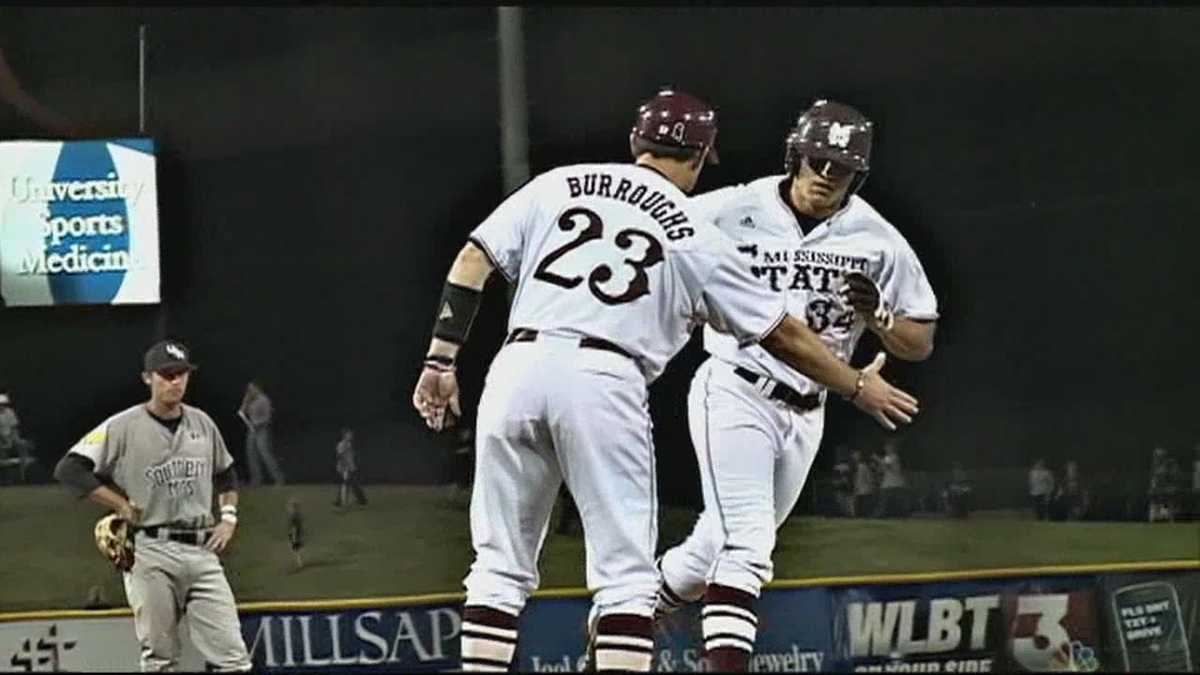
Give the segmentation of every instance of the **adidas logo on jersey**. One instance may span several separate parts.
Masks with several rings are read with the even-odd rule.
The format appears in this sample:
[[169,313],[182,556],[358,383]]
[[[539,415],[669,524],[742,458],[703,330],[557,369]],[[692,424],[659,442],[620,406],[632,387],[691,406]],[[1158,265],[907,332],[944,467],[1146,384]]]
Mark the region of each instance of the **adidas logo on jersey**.
[[753,228],[755,227],[755,223],[750,216],[745,216],[738,222],[739,226]]

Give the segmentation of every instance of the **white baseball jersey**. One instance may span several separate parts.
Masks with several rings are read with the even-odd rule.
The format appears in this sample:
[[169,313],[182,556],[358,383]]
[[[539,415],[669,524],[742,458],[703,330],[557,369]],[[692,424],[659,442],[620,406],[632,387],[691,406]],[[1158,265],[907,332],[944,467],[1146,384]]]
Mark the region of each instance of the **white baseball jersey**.
[[732,242],[710,224],[694,217],[686,195],[656,170],[632,164],[601,163],[566,166],[543,173],[509,196],[469,237],[486,252],[503,276],[518,283],[508,327],[603,338],[618,345],[636,357],[648,381],[653,380],[687,341],[694,326],[703,321],[727,333],[733,345],[752,344],[775,328],[786,314],[786,297],[751,279]]
[[[745,184],[715,190],[693,198],[692,205],[700,217],[710,218],[726,234],[738,241],[738,249],[763,287],[789,298],[789,304],[798,313],[802,306],[808,325],[838,357],[847,362],[867,325],[837,293],[844,273],[859,271],[874,280],[881,289],[882,299],[898,316],[930,320],[938,318],[937,300],[919,261],[904,237],[865,200],[854,194],[844,208],[803,235],[789,206],[784,201],[779,189],[786,176],[774,174]],[[757,345],[743,346],[718,332],[705,329],[704,349],[718,358],[785,383],[802,393],[818,392],[825,387],[801,375]]]
[[[705,347],[713,356],[698,369],[689,392],[689,427],[700,470],[705,509],[688,540],[664,553],[661,563],[662,579],[677,597],[696,600],[709,582],[756,594],[773,578],[772,556],[776,530],[792,511],[812,467],[823,435],[824,405],[803,411],[773,400],[735,373],[738,366],[783,382],[802,393],[817,392],[824,387],[795,372],[756,345],[741,347],[721,334],[705,330]],[[786,177],[778,175],[700,195],[692,201],[696,209],[736,239],[745,261],[764,287],[787,297],[795,308],[803,307],[808,325],[837,356],[847,361],[866,326],[837,292],[847,271],[863,272],[881,287],[882,300],[900,316],[930,320],[937,317],[937,302],[917,258],[903,237],[864,200],[854,195],[842,209],[804,234],[780,187]],[[753,643],[756,627],[746,622],[722,629]]]

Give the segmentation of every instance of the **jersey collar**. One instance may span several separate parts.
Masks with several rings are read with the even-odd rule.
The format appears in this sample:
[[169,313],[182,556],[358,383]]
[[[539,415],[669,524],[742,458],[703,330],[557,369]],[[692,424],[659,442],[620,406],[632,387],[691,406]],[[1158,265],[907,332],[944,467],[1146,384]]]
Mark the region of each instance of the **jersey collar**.
[[672,182],[674,184],[669,177],[664,173],[658,169],[649,165],[634,163],[635,166],[651,171],[657,174],[669,182]]
[[790,198],[790,193],[792,182],[792,176],[786,176],[778,182],[776,194],[780,206],[793,217],[794,223],[802,239],[811,235],[822,226],[832,226],[832,221],[846,211],[850,204],[850,199],[839,209],[825,219],[818,219],[802,213],[795,207]]

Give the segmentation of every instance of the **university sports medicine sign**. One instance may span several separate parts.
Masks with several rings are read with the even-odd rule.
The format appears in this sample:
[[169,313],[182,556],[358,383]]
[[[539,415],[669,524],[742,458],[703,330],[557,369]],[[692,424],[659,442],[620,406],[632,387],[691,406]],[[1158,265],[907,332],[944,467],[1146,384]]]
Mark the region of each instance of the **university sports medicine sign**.
[[7,306],[41,306],[83,304],[153,304],[160,301],[159,237],[155,150],[152,138],[75,141],[0,141],[0,294]]

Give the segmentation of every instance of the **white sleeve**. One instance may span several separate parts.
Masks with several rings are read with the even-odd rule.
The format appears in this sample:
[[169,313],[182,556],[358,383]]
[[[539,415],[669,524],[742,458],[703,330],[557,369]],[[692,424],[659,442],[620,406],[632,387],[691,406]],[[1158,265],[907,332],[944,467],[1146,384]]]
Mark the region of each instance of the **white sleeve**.
[[721,228],[722,224],[718,219],[719,211],[740,193],[740,184],[721,188],[691,197],[688,201],[688,211],[698,217],[713,221]]
[[900,240],[894,251],[895,257],[884,271],[881,287],[885,300],[898,316],[914,319],[937,319],[939,315],[937,300],[922,266],[915,253],[906,241]]
[[469,240],[481,248],[506,280],[511,283],[519,277],[526,232],[534,214],[537,188],[544,183],[535,178],[509,195],[469,236]]
[[123,448],[122,439],[109,434],[110,424],[107,420],[86,435],[68,451],[90,459],[94,464],[93,473],[110,477]]
[[708,322],[715,330],[733,335],[742,347],[758,342],[777,327],[787,315],[786,294],[775,292],[754,278],[747,263],[736,250],[735,242],[716,229],[712,229],[711,242],[707,242],[709,267],[706,280],[702,286],[696,315]]

